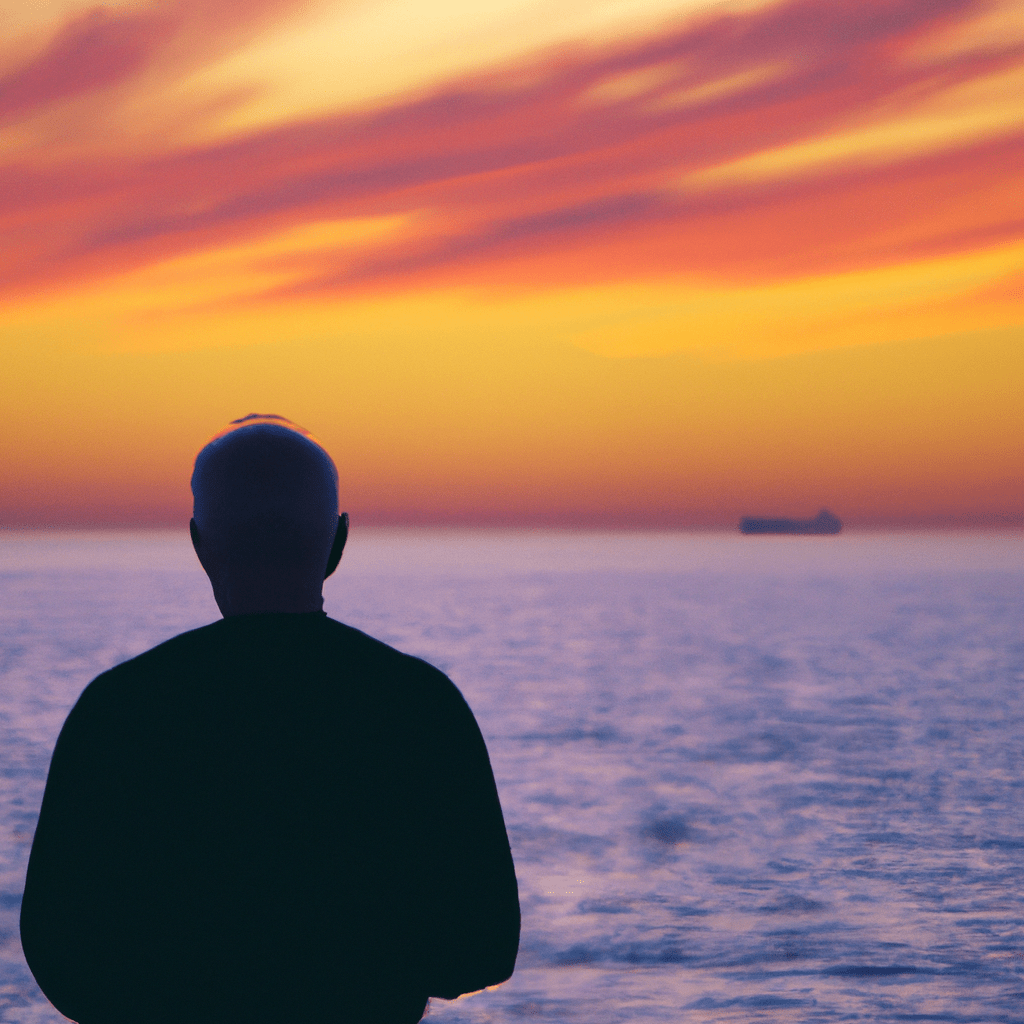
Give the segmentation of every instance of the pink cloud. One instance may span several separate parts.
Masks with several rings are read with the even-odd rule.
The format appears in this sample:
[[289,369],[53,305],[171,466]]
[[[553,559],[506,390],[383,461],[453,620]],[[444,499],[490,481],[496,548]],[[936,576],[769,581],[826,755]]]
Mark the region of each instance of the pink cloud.
[[[0,122],[8,122],[59,102],[92,94],[130,81],[166,58],[177,72],[202,63],[252,35],[258,28],[302,5],[302,0],[254,0],[244,3],[234,0],[168,0],[156,11],[148,9],[114,11],[98,6],[79,14],[64,24],[39,52],[26,54],[22,64],[0,80]],[[186,43],[170,55],[170,44],[177,40]]]
[[167,17],[148,14],[119,15],[95,8],[67,24],[38,56],[0,81],[0,119],[7,120],[66,99],[105,88],[130,78],[146,67],[152,54],[174,29],[174,23]]
[[[9,168],[0,196],[0,219],[21,243],[0,262],[0,279],[13,289],[58,286],[64,280],[102,275],[208,246],[254,238],[285,226],[336,217],[419,213],[434,227],[421,236],[383,244],[353,265],[348,253],[321,254],[300,263],[304,277],[292,290],[308,293],[411,286],[413,282],[524,274],[530,259],[541,260],[544,274],[580,280],[683,272],[752,278],[884,263],[926,253],[956,251],[1019,236],[1024,204],[1005,187],[1024,157],[1024,133],[861,168],[838,165],[797,180],[743,184],[686,196],[674,186],[683,174],[825,135],[884,108],[898,114],[903,103],[1024,63],[1024,47],[1012,41],[992,50],[910,61],[905,56],[923,37],[967,22],[983,8],[978,0],[796,0],[765,9],[729,14],[657,33],[639,43],[558,52],[534,64],[528,77],[517,66],[450,82],[432,93],[356,115],[341,114],[254,132],[246,138],[157,157],[93,162],[60,169]],[[772,65],[776,73],[688,105],[667,102],[673,94]],[[616,101],[598,102],[593,91],[614,77],[660,69],[656,86]],[[41,69],[25,94],[57,100],[57,88],[101,88],[67,70],[50,81]],[[154,27],[145,45],[108,42],[122,57],[119,75],[130,76],[161,43]],[[141,23],[123,39],[143,39]]]

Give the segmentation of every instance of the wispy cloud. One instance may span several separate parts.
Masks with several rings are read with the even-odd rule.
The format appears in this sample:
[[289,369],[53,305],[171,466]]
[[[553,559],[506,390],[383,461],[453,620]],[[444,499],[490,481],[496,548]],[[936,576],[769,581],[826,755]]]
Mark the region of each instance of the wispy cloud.
[[[926,46],[937,33],[953,33],[989,9],[977,0],[795,0],[760,9],[726,13],[614,46],[566,48],[373,109],[264,128],[231,141],[170,149],[157,137],[148,151],[83,153],[56,167],[15,152],[0,188],[0,224],[12,242],[0,257],[0,281],[11,291],[46,289],[121,272],[187,253],[260,238],[296,225],[355,217],[405,216],[407,229],[359,247],[320,248],[310,254],[267,256],[289,282],[269,295],[305,295],[471,282],[493,287],[683,275],[736,280],[835,272],[990,246],[1022,235],[1024,199],[1015,182],[1024,159],[1024,129],[1011,118],[971,135],[969,113],[921,142],[908,127],[916,112],[941,110],[943,98],[982,82],[1002,81],[1006,108],[1024,77],[1024,43],[1014,37],[967,51]],[[198,30],[225,41],[288,8],[279,2],[252,7],[194,4],[163,13],[112,16],[92,12],[70,23],[0,88],[0,113],[10,120],[112,87],[126,90],[161,63],[174,64],[176,41]],[[758,159],[808,142],[821,144],[815,160],[774,173],[758,172]],[[881,138],[867,154],[839,142],[867,125]],[[715,178],[714,171],[754,162],[749,172]]]
[[62,28],[41,53],[0,81],[0,119],[8,121],[64,100],[103,89],[127,80],[144,70],[154,55],[173,33],[176,26],[170,17],[149,13],[131,16],[113,14],[102,9],[94,9],[78,17]]
[[30,49],[16,66],[0,79],[0,124],[9,123],[57,104],[123,86],[156,69],[171,77],[200,66],[244,41],[260,29],[299,6],[299,0],[256,0],[245,4],[230,0],[220,3],[209,0],[171,0],[160,4],[120,10],[99,6],[72,15],[41,48]]

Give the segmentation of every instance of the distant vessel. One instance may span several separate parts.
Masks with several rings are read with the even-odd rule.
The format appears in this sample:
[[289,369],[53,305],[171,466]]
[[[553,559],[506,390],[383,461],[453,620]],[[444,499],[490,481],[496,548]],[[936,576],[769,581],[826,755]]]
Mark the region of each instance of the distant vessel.
[[804,520],[780,518],[766,518],[742,517],[739,528],[743,534],[785,534],[808,535],[833,535],[841,532],[842,524],[839,518],[827,509],[821,509],[815,518]]

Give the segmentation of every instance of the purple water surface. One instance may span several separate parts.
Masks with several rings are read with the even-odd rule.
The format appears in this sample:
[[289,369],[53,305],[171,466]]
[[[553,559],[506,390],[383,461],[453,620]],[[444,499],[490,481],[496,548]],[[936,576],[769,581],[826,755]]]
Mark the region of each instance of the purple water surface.
[[[431,1005],[430,1020],[445,1024],[538,1020],[603,1024],[622,1021],[1021,1021],[1024,1015],[1024,540],[1021,534],[846,534],[833,538],[743,537],[737,535],[358,530],[339,571],[326,585],[328,613],[442,667],[464,691],[488,740],[516,859],[524,913],[523,947],[514,979],[493,991]],[[183,533],[66,534],[0,533],[0,1022],[46,1024],[62,1020],[36,989],[17,943],[17,913],[25,865],[52,744],[70,706],[89,679],[112,664],[219,615]]]

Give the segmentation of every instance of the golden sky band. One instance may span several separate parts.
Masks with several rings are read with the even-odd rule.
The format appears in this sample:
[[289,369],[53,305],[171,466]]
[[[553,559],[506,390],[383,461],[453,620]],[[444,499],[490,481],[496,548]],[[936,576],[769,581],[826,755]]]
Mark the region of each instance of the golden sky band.
[[1022,336],[1024,23],[1018,3],[969,0],[824,0],[707,4],[685,1],[605,5],[553,0],[540,20],[524,0],[467,8],[417,2],[359,5],[296,2],[36,5],[0,0],[8,34],[1,60],[0,337],[5,352],[0,520],[8,525],[171,524],[187,512],[188,438],[208,433],[238,408],[287,408],[335,450],[347,446],[347,488],[370,521],[730,527],[747,508],[836,506],[851,525],[1007,525],[1020,521],[1020,415],[1013,382],[1024,372]]

